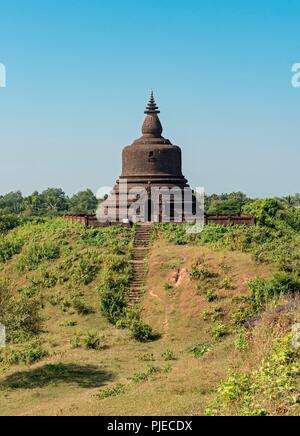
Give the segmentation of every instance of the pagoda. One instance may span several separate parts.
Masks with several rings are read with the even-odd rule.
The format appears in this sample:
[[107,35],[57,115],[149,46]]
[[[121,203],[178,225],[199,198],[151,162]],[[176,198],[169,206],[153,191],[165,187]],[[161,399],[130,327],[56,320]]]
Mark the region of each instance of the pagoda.
[[142,128],[142,136],[123,149],[122,158],[122,173],[115,186],[112,194],[104,203],[97,213],[97,218],[102,221],[151,221],[157,222],[164,221],[191,221],[192,209],[195,213],[195,203],[192,208],[192,190],[182,172],[182,155],[181,148],[162,136],[163,130],[160,120],[158,116],[160,112],[152,91],[150,99],[145,111],[146,116]]

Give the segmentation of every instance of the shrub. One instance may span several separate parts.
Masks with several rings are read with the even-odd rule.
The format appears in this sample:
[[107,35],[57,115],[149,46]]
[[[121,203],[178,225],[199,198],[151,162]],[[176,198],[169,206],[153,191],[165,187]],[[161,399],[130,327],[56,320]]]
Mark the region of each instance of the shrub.
[[169,291],[173,289],[173,286],[170,284],[169,283],[165,283],[164,285],[164,289],[165,291]]
[[227,327],[223,323],[219,322],[217,322],[213,327],[212,331],[212,335],[215,340],[219,340],[223,338],[229,334],[229,331]]
[[173,369],[171,364],[167,364],[162,367],[162,371],[163,373],[167,373],[167,374],[171,372],[172,370]]
[[34,270],[38,268],[40,264],[47,260],[52,260],[56,259],[60,257],[60,248],[58,244],[54,243],[50,243],[46,242],[48,243],[43,243],[39,244],[35,243],[30,244],[21,254],[18,264],[19,271],[30,271]]
[[200,344],[191,349],[191,351],[193,354],[194,358],[199,358],[203,356],[208,352],[210,351],[210,346],[204,344]]
[[51,288],[55,287],[59,280],[59,277],[54,273],[47,270],[42,269],[39,277],[34,277],[30,278],[30,280],[33,284],[35,286],[40,286],[47,289],[51,289]]
[[244,333],[240,333],[242,334],[239,334],[237,339],[236,342],[236,349],[239,351],[244,352],[248,350],[249,348],[249,342],[246,335]]
[[81,285],[87,285],[93,282],[100,269],[101,259],[99,255],[95,252],[90,251],[82,254],[77,254],[69,259],[63,266],[68,275],[75,284]]
[[77,322],[73,320],[67,320],[61,324],[61,326],[66,327],[75,327],[77,324]]
[[94,350],[99,351],[104,350],[105,346],[103,342],[103,337],[98,334],[97,332],[91,332],[93,331],[82,334],[84,333],[79,334],[79,332],[70,339],[71,348],[75,349],[78,348],[84,348],[88,350]]
[[202,267],[194,266],[191,271],[190,274],[191,279],[196,280],[200,280],[205,281],[219,277],[218,276],[218,274],[208,268],[204,266]]
[[216,300],[218,298],[214,291],[212,290],[208,290],[206,293],[206,298],[208,302],[212,302]]
[[118,321],[123,320],[126,315],[127,302],[125,296],[125,292],[126,292],[124,288],[119,289],[111,288],[113,289],[108,289],[109,284],[108,283],[106,289],[103,289],[101,293],[101,310],[104,316],[113,324],[117,324]]
[[144,323],[141,319],[135,319],[131,324],[130,328],[132,332],[134,339],[135,339],[140,342],[147,342],[153,340],[154,336],[152,328],[148,325]]
[[99,391],[96,395],[99,399],[103,399],[111,397],[118,396],[124,394],[126,390],[125,385],[119,383],[109,387],[108,387]]
[[141,372],[134,374],[132,378],[130,379],[135,383],[139,383],[147,381],[151,377],[154,375],[155,375],[162,371],[161,370],[159,367],[149,366],[142,372]]
[[103,338],[99,336],[99,334],[95,332],[87,332],[86,334],[82,336],[82,340],[83,344],[86,349],[99,350],[97,351],[104,349],[105,347],[103,343]]
[[222,383],[219,391],[224,401],[228,402],[232,402],[237,400],[249,389],[250,383],[249,376],[241,374],[235,373],[233,372],[226,381]]
[[155,361],[154,355],[151,353],[147,353],[145,354],[144,354],[140,356],[139,355],[139,360],[142,361],[146,362],[149,361]]
[[235,287],[232,282],[231,278],[227,277],[224,278],[224,279],[219,282],[219,288],[221,289],[230,290],[234,290],[235,288]]
[[292,348],[290,334],[283,339],[275,342],[273,349],[269,354],[262,362],[258,368],[246,373],[240,373],[232,372],[227,379],[221,385],[215,398],[209,405],[206,411],[206,415],[220,416],[221,415],[248,416],[287,415],[298,416],[299,410],[298,390],[300,369],[299,349]]
[[128,260],[120,259],[117,257],[106,257],[104,260],[104,270],[102,273],[101,283],[99,287],[101,301],[100,302],[101,310],[103,314],[111,323],[116,324],[121,321],[123,322],[127,315],[127,303],[126,296],[132,272],[132,270]]
[[8,232],[8,231],[13,229],[18,226],[21,225],[22,221],[18,216],[12,215],[5,215],[1,216],[0,214],[0,234]]
[[24,240],[20,238],[16,238],[13,240],[9,238],[7,237],[9,236],[3,237],[0,236],[0,263],[4,263],[11,259],[13,256],[20,253],[22,249],[24,242]]
[[39,332],[41,324],[40,310],[41,306],[40,299],[33,297],[28,298],[26,295],[22,295],[15,297],[10,293],[7,281],[0,280],[0,322],[6,326],[7,337],[8,341],[12,342],[16,340],[20,337],[20,333],[29,334],[36,334]]
[[293,275],[289,273],[283,272],[275,273],[271,279],[257,278],[249,281],[248,285],[251,292],[250,301],[251,308],[254,312],[258,312],[264,309],[266,305],[270,301],[275,300],[284,295],[294,294],[300,291],[300,280]]
[[262,199],[254,201],[255,202],[247,203],[243,208],[244,212],[254,216],[257,218],[258,224],[262,225],[270,225],[280,209],[282,209],[282,207],[279,202],[279,201],[275,199],[270,198],[268,199]]
[[77,334],[73,336],[70,340],[70,344],[72,349],[76,349],[81,347],[81,335]]
[[203,318],[205,321],[210,320],[214,322],[215,322],[223,318],[224,316],[224,312],[222,308],[220,307],[215,307],[213,310],[209,311],[205,311],[203,315]]
[[162,358],[166,361],[176,360],[174,353],[171,350],[167,350],[162,354]]
[[87,315],[91,313],[93,311],[92,310],[86,303],[84,299],[81,295],[80,293],[74,293],[71,297],[71,302],[72,306],[76,312],[80,315]]
[[4,353],[3,363],[10,365],[17,365],[21,364],[30,365],[48,356],[48,352],[42,348],[41,342],[38,338],[23,345],[15,346]]

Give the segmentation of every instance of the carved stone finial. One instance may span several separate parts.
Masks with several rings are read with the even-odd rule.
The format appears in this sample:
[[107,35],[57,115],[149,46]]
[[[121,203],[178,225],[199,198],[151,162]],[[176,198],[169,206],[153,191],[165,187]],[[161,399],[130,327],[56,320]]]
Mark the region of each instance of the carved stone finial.
[[146,117],[142,128],[142,132],[144,136],[149,136],[158,138],[162,138],[161,137],[163,130],[161,123],[157,115],[158,114],[160,113],[159,109],[155,101],[154,95],[152,90],[150,97],[150,99],[145,111]]

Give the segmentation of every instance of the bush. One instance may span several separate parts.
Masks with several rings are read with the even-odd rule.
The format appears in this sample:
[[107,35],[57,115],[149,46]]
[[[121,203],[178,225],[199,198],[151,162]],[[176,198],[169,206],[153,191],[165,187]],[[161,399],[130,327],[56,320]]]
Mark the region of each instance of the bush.
[[162,354],[162,358],[166,361],[176,360],[176,358],[173,352],[169,350],[167,350]]
[[140,342],[146,342],[150,341],[154,339],[154,336],[152,328],[148,325],[144,323],[141,319],[135,319],[131,324],[130,328],[132,332],[134,339],[135,339]]
[[152,366],[148,366],[143,372],[137,373],[133,375],[132,380],[135,383],[139,383],[147,381],[154,375],[155,375],[162,371],[161,370],[160,368]]
[[93,311],[92,310],[86,303],[84,299],[81,295],[80,293],[75,293],[71,296],[71,300],[70,302],[75,311],[80,315],[87,315],[91,313]]
[[83,334],[84,333],[74,335],[70,340],[71,348],[75,349],[78,348],[84,348],[88,350],[93,350],[100,351],[107,347],[105,345],[103,342],[103,337],[101,336],[96,332],[88,332]]
[[282,296],[291,294],[293,295],[298,292],[300,292],[300,280],[293,275],[289,273],[283,272],[275,273],[271,279],[257,278],[249,281],[248,285],[251,292],[250,301],[251,309],[256,313],[264,309],[269,301],[275,300]]
[[236,349],[241,352],[244,352],[248,350],[249,348],[249,342],[245,334],[242,333],[241,335],[240,333],[236,341]]
[[67,320],[61,324],[61,326],[66,327],[73,327],[77,326],[77,322],[73,320]]
[[204,344],[200,344],[191,349],[191,351],[193,354],[194,358],[199,358],[203,356],[210,351],[210,346]]
[[61,270],[63,270],[65,275],[67,275],[66,280],[71,280],[74,284],[81,285],[87,285],[93,282],[97,275],[100,269],[101,263],[101,257],[97,252],[93,251],[86,251],[88,252],[78,253],[73,255],[66,261],[61,265]]
[[46,289],[50,289],[54,287],[55,287],[59,280],[59,277],[54,273],[50,271],[42,269],[40,275],[41,276],[29,278],[31,279],[30,280],[34,285],[35,286],[40,286]]
[[212,335],[215,340],[219,340],[223,338],[229,334],[229,330],[228,329],[223,323],[219,322],[217,322],[213,327],[212,331]]
[[260,199],[253,202],[247,203],[243,208],[243,212],[252,215],[256,217],[259,225],[273,225],[272,221],[275,219],[277,214],[282,208],[279,201],[275,199],[270,198],[268,199]]
[[198,266],[194,266],[191,271],[190,274],[191,279],[196,280],[207,281],[211,279],[214,279],[218,277],[218,274],[211,270],[205,266],[199,267]]
[[208,302],[212,302],[216,300],[218,298],[214,291],[210,290],[209,289],[206,293],[206,298]]
[[298,397],[300,368],[299,349],[292,348],[290,334],[283,339],[275,342],[273,349],[266,359],[263,360],[259,367],[247,373],[240,373],[232,372],[227,379],[221,385],[215,398],[209,405],[206,411],[206,415],[221,416],[226,416],[230,415],[239,416],[248,416],[287,415],[298,416],[299,412],[299,401]]
[[58,244],[54,243],[43,243],[39,244],[35,243],[32,243],[21,253],[20,258],[18,263],[18,267],[20,271],[30,271],[34,270],[38,268],[40,264],[47,260],[52,260],[60,258],[60,248]]
[[[30,365],[48,356],[48,352],[42,348],[41,342],[38,338],[23,345],[16,346],[4,352],[2,359],[2,363],[9,365],[17,365],[21,364]],[[1,354],[0,359],[1,361]]]
[[82,336],[82,338],[83,344],[86,349],[99,350],[97,351],[104,349],[105,347],[103,343],[103,338],[99,336],[99,334],[95,332],[89,332]]
[[25,295],[22,295],[15,297],[10,293],[9,286],[7,281],[0,280],[0,322],[6,326],[7,340],[13,342],[19,338],[21,334],[36,334],[39,332],[41,324],[41,318],[39,313],[41,308],[41,304],[40,299],[33,297],[29,298]]
[[148,353],[144,354],[140,356],[139,355],[139,360],[142,361],[146,362],[151,361],[155,361],[155,358],[153,354],[151,353]]
[[18,216],[12,215],[0,215],[0,234],[3,233],[1,234],[8,232],[8,231],[13,229],[18,226],[21,225],[22,221]]
[[0,263],[4,263],[11,259],[13,256],[20,253],[22,249],[24,243],[24,239],[18,238],[11,239],[11,236],[1,237],[0,235]]
[[126,389],[124,385],[119,383],[109,387],[108,387],[99,391],[96,395],[99,399],[103,399],[107,398],[121,395],[125,393]]
[[222,308],[220,307],[215,307],[213,310],[209,311],[205,311],[203,314],[203,318],[205,321],[210,320],[213,322],[215,322],[223,318],[224,316],[224,312]]

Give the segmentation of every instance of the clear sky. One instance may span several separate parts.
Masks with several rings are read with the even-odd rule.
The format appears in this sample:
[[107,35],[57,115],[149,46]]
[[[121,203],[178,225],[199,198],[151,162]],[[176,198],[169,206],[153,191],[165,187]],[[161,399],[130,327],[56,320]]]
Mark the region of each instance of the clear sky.
[[153,87],[160,108],[164,135],[183,149],[183,172],[193,186],[204,186],[209,193],[242,190],[252,196],[283,195],[300,191],[300,89],[291,87],[292,65],[300,62],[300,0],[152,0],[2,0],[0,8],[0,62],[7,68],[7,88],[0,88],[0,194],[20,188],[25,194],[52,186],[61,187],[69,194],[90,187],[94,190],[104,185],[112,185],[121,172],[121,149],[139,136],[149,92]]

